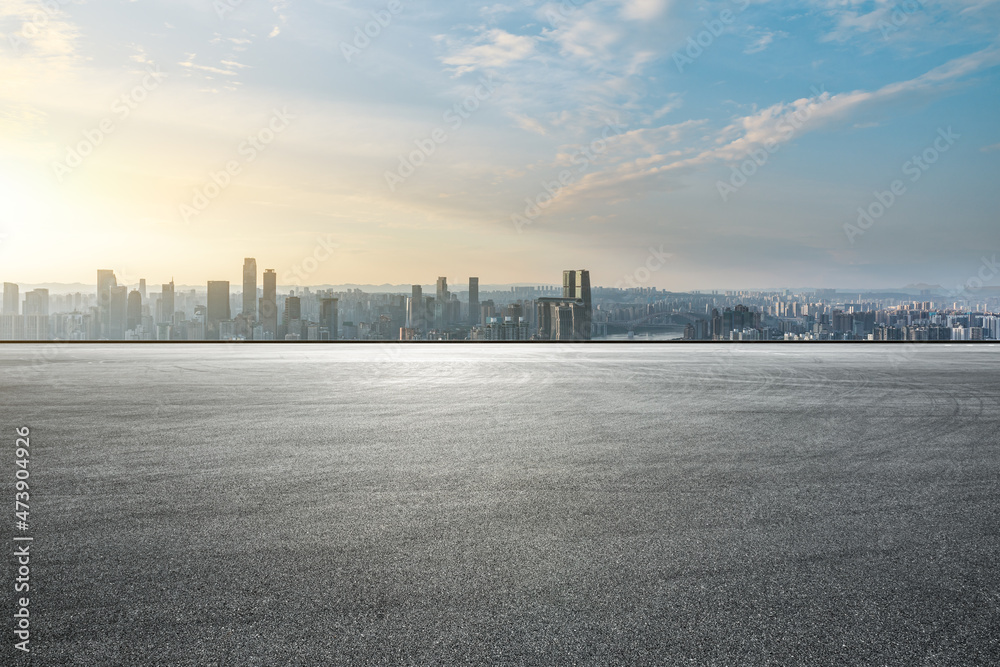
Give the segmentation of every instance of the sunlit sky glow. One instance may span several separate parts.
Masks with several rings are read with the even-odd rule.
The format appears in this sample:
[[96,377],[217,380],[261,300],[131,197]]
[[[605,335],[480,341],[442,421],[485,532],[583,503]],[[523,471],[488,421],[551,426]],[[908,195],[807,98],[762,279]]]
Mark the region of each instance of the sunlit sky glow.
[[[438,274],[459,281],[476,274],[486,283],[556,283],[565,268],[590,268],[594,284],[613,285],[646,263],[652,247],[671,256],[646,284],[672,290],[796,286],[856,288],[963,282],[998,250],[1000,139],[1000,2],[994,0],[856,1],[852,0],[726,1],[610,0],[493,3],[218,0],[52,1],[55,11],[29,0],[4,0],[0,13],[0,279],[22,283],[94,281],[96,268],[113,268],[123,280],[201,284],[210,279],[239,281],[243,256],[286,277],[323,243],[336,249],[298,284],[431,283]],[[863,234],[851,236],[844,229],[898,178],[906,189]],[[520,227],[513,221],[548,183],[559,195]],[[388,179],[420,144],[429,147],[410,176]],[[742,186],[719,193],[740,164],[754,172]],[[375,13],[385,22],[368,44],[355,40]],[[229,163],[240,167],[225,188],[208,185]],[[927,152],[937,160],[915,171],[911,159]]]

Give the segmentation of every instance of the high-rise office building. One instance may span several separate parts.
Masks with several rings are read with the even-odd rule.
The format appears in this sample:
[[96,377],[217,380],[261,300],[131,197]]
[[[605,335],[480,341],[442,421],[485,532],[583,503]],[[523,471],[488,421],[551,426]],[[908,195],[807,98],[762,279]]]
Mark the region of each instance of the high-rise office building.
[[285,299],[281,326],[279,330],[279,338],[283,340],[290,334],[300,338],[302,334],[301,327],[302,320],[301,315],[301,298],[297,296],[288,296]]
[[426,327],[425,316],[426,312],[424,300],[422,294],[422,287],[419,285],[411,285],[411,298],[407,305],[408,309],[407,316],[407,327],[415,329],[423,329]]
[[110,289],[118,284],[113,270],[97,270],[97,301],[99,325],[98,330],[98,336],[101,338],[108,338],[110,330],[109,320],[110,294]]
[[563,298],[542,297],[537,300],[538,336],[543,339],[554,340],[591,340],[592,305],[589,270],[567,270],[563,276]]
[[338,298],[324,298],[321,300],[320,319],[320,326],[328,328],[329,336],[329,340],[338,340],[337,332],[338,328]]
[[175,289],[173,280],[167,284],[162,284],[162,288],[157,323],[173,324],[175,308]]
[[207,340],[218,340],[220,335],[220,322],[231,320],[230,301],[230,281],[207,281],[207,303],[205,335]]
[[109,293],[110,297],[109,302],[109,326],[107,338],[110,340],[124,340],[127,323],[127,301],[128,287],[124,285],[119,286],[117,285],[110,288]]
[[24,303],[23,312],[24,316],[33,315],[45,316],[49,315],[49,293],[48,289],[40,288],[26,292]]
[[291,319],[301,319],[301,301],[300,297],[294,296],[288,296],[285,300],[285,305],[283,315],[283,324],[287,324]]
[[469,320],[470,326],[476,326],[480,324],[479,289],[479,277],[469,277]]
[[147,292],[146,278],[140,278],[138,290],[141,296],[141,300],[144,302],[148,299]]
[[447,304],[449,299],[449,294],[447,286],[447,277],[438,277],[436,287],[436,296],[434,304],[434,325],[437,329],[441,329],[445,327],[446,323]]
[[590,278],[588,270],[565,270],[563,276],[563,298],[568,299],[578,299],[584,301],[585,306],[589,312],[592,308]]
[[140,290],[133,290],[128,294],[127,307],[126,330],[135,330],[141,324],[142,314],[142,296]]
[[276,272],[272,269],[265,269],[263,276],[263,293],[260,316],[265,340],[276,340],[278,332],[278,317],[276,283]]
[[242,314],[249,317],[250,322],[256,321],[257,317],[257,267],[255,258],[245,258],[243,269],[243,290],[242,301],[243,303]]
[[20,308],[19,287],[17,284],[4,282],[3,314],[10,315],[16,315],[20,314]]

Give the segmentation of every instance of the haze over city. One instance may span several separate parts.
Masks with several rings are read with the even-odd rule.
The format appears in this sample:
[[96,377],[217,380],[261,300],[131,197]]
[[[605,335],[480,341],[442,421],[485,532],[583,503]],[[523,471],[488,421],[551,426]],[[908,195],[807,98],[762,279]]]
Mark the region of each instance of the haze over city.
[[500,3],[374,2],[370,3],[212,2],[59,3],[13,0],[0,7],[0,256],[6,281],[92,283],[94,267],[196,286],[218,270],[218,257],[267,256],[279,273],[303,264],[322,239],[332,239],[333,251],[302,284],[405,284],[439,274],[491,276],[490,283],[549,283],[567,267],[587,266],[609,286],[643,265],[652,247],[672,257],[645,285],[674,290],[799,286],[846,288],[963,284],[995,250],[1000,128],[997,124],[1000,3],[965,0],[889,3],[612,0]]

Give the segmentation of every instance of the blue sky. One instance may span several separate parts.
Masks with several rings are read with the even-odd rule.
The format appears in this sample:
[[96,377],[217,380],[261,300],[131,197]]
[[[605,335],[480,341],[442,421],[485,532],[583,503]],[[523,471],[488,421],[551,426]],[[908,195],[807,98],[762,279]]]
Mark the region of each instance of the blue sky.
[[[291,283],[430,283],[437,275],[500,282],[557,283],[562,268],[589,267],[597,284],[613,285],[643,266],[653,250],[671,257],[645,284],[673,290],[800,286],[853,288],[963,282],[997,251],[998,239],[1000,2],[985,0],[934,2],[608,0],[498,3],[188,0],[38,3],[10,0],[0,10],[0,194],[3,198],[0,250],[4,281],[92,281],[95,268],[113,268],[128,281],[237,279],[244,255]],[[859,209],[880,214],[859,227]],[[899,194],[879,208],[895,180]]]

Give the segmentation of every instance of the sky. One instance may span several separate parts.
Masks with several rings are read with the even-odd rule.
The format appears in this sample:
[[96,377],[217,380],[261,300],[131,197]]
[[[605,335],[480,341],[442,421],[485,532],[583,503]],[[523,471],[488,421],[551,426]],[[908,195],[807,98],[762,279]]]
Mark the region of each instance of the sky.
[[440,275],[458,284],[474,274],[484,283],[559,284],[563,268],[589,268],[594,285],[633,284],[677,291],[805,286],[850,289],[927,283],[952,287],[976,275],[998,250],[1000,198],[1000,1],[710,0],[575,0],[508,3],[314,0],[3,0],[0,11],[0,280],[15,282],[95,282],[96,268],[114,269],[121,284],[239,280],[244,256],[278,272],[280,284],[431,283]]

